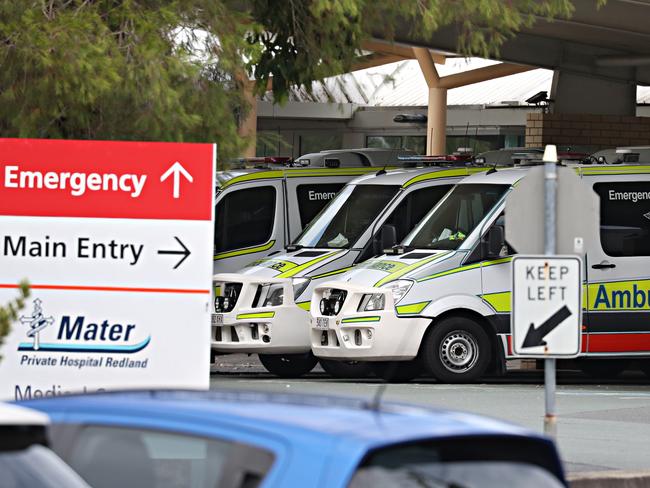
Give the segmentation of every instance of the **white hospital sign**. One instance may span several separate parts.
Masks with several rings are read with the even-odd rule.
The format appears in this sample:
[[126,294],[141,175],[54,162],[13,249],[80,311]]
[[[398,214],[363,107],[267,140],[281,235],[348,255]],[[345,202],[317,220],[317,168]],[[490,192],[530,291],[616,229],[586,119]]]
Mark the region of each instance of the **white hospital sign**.
[[18,296],[18,283],[27,278],[32,293],[0,350],[0,399],[17,400],[70,393],[129,388],[209,388],[210,300],[214,223],[215,146],[206,144],[194,144],[0,139],[0,305]]
[[513,353],[518,356],[540,358],[564,358],[578,356],[581,346],[582,286],[582,269],[581,260],[574,256],[555,256],[551,257],[529,256],[515,256],[512,265],[512,306],[511,311]]

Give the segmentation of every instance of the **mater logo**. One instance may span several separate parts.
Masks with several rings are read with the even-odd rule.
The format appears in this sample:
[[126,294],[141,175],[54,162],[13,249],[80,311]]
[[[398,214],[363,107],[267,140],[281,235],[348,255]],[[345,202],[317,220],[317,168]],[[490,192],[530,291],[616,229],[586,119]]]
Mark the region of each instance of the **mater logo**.
[[138,342],[134,342],[133,338],[137,335],[137,324],[130,324],[113,323],[108,320],[96,321],[88,321],[85,316],[72,317],[68,315],[63,315],[58,323],[58,328],[51,328],[47,330],[57,331],[54,342],[41,342],[41,334],[49,327],[57,322],[53,316],[46,316],[43,311],[43,302],[37,297],[33,302],[33,309],[30,316],[21,316],[18,321],[29,326],[26,335],[33,341],[19,343],[18,351],[63,352],[129,354],[141,351],[146,348],[151,340],[150,335]]

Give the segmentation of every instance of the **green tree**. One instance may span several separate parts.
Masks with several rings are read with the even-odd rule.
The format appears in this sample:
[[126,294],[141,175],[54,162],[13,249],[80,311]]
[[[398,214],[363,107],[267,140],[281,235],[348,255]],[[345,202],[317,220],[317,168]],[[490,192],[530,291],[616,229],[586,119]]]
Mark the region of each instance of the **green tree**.
[[292,85],[309,87],[312,81],[350,70],[364,40],[376,32],[390,39],[398,22],[424,38],[436,29],[453,24],[458,26],[458,48],[461,53],[488,56],[496,53],[503,42],[539,17],[570,17],[573,7],[569,0],[23,0],[0,0],[0,137],[74,138],[218,142],[222,158],[237,155],[247,142],[237,136],[237,122],[247,111],[241,76],[244,69],[257,80],[257,90],[262,93],[271,79],[276,101],[283,101]]
[[[289,0],[283,1],[249,0],[250,14],[259,28],[248,37],[253,44],[263,46],[259,54],[249,65],[250,72],[255,74],[258,91],[263,91],[270,79],[276,100],[284,100],[291,85],[300,84],[309,90],[310,82],[330,75],[349,71],[360,52],[363,41],[374,33],[390,40],[395,35],[395,25],[407,25],[409,33],[424,41],[435,31],[445,26],[456,25],[458,33],[458,52],[462,54],[489,57],[498,55],[500,46],[524,27],[531,26],[539,16],[549,19],[570,17],[574,8],[571,0],[315,0]],[[598,5],[604,4],[606,0],[597,0]]]
[[248,15],[229,8],[221,0],[0,0],[0,107],[0,132],[1,136],[64,138],[183,141],[216,141],[226,155],[238,154],[243,142],[237,136],[237,115],[246,110],[232,75],[250,50],[244,38],[248,28]]
[[4,339],[9,333],[11,329],[11,324],[18,319],[18,313],[21,311],[25,304],[25,300],[29,297],[30,293],[28,283],[25,281],[20,283],[19,288],[19,296],[15,299],[5,306],[0,306],[0,346],[2,346]]

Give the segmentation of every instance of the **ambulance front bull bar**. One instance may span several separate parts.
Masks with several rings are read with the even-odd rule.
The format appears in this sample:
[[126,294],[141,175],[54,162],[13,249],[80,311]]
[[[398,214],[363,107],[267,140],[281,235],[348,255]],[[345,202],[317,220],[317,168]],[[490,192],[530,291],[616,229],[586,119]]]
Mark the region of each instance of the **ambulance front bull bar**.
[[[417,356],[422,338],[432,319],[409,316],[398,316],[395,311],[395,306],[391,290],[387,289],[361,286],[346,282],[329,282],[316,287],[313,293],[310,309],[311,317],[310,338],[312,351],[316,356],[331,359],[367,361],[410,360]],[[364,296],[370,294],[384,294],[384,308],[380,310],[359,310]],[[337,313],[333,313],[328,301],[333,289],[345,292],[345,298]]]
[[[224,273],[213,276],[214,292],[213,305],[226,284],[241,284],[241,289],[232,310],[217,313],[213,308],[211,331],[211,348],[216,353],[245,353],[282,354],[303,353],[309,351],[309,313],[295,304],[292,279],[255,277],[232,273]],[[259,306],[259,288],[274,284],[282,286],[283,296],[281,305],[267,306]]]

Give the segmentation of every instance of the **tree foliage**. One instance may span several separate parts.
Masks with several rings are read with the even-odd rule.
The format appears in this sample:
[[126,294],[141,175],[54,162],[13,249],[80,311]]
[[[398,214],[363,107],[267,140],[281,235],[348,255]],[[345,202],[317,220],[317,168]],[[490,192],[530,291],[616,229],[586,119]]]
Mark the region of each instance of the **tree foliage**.
[[236,134],[236,117],[244,108],[232,75],[235,69],[241,69],[242,57],[251,49],[245,41],[247,16],[230,8],[219,0],[0,0],[0,105],[0,132],[2,136],[139,140],[188,141],[217,141],[222,152],[237,153],[242,145]]
[[[248,36],[251,43],[264,46],[259,55],[248,67],[256,76],[258,91],[263,91],[271,79],[275,100],[284,100],[291,84],[303,84],[308,90],[310,81],[330,75],[349,71],[361,49],[363,41],[374,34],[380,34],[382,38],[393,39],[396,25],[408,25],[408,34],[425,41],[434,31],[453,24],[457,28],[458,52],[468,56],[490,57],[498,55],[500,46],[524,27],[529,27],[540,17],[549,19],[570,17],[574,8],[571,0],[322,0],[250,0],[250,14],[260,29]],[[598,5],[603,4],[605,0],[598,0]]]
[[6,306],[0,306],[0,346],[2,346],[5,337],[9,334],[10,330],[11,324],[18,319],[18,314],[25,305],[25,300],[30,296],[29,286],[27,282],[20,282],[19,289],[20,295]]
[[245,69],[257,79],[257,90],[262,93],[271,79],[276,101],[284,100],[292,84],[310,88],[311,81],[350,70],[365,38],[380,34],[390,40],[396,25],[405,25],[424,40],[435,30],[451,25],[457,26],[459,51],[466,55],[492,56],[503,42],[539,18],[569,17],[574,9],[570,0],[19,0],[0,0],[0,136],[218,142],[221,156],[236,156],[246,142],[237,137],[237,123],[247,110],[241,79]]

